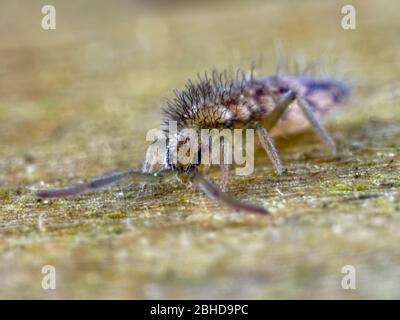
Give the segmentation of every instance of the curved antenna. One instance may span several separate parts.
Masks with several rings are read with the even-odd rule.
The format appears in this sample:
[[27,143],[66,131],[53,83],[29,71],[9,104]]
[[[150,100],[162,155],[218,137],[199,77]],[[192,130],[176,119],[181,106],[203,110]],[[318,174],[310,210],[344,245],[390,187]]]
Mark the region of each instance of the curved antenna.
[[84,183],[76,184],[58,188],[52,188],[38,191],[35,195],[41,198],[61,198],[79,195],[87,192],[96,191],[104,187],[112,185],[118,181],[128,177],[132,179],[137,183],[161,183],[169,181],[173,177],[175,176],[175,172],[171,171],[163,171],[154,174],[144,173],[138,170],[131,169],[123,172],[117,172],[107,175],[95,177]]
[[193,174],[192,179],[193,183],[201,189],[205,193],[211,198],[217,200],[230,207],[238,211],[244,211],[252,213],[261,214],[269,214],[270,212],[265,208],[261,206],[254,204],[241,201],[237,199],[231,197],[224,193],[215,185],[208,180],[201,173],[197,172]]

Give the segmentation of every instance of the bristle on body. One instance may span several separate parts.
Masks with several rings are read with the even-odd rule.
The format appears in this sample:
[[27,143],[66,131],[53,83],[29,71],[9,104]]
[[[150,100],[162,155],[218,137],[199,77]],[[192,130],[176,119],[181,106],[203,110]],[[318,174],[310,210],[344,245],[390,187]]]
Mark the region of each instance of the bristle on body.
[[[175,97],[167,102],[167,107],[163,109],[163,117],[162,128],[168,132],[168,122],[176,120],[179,130],[186,128],[209,128],[241,128],[248,127],[252,124],[265,118],[274,110],[278,101],[290,90],[302,95],[310,104],[318,115],[322,117],[343,101],[349,92],[349,87],[343,82],[331,79],[323,79],[302,75],[278,75],[254,78],[252,72],[247,75],[240,71],[236,77],[230,77],[227,72],[212,71],[211,76],[198,77],[196,81],[188,80],[184,90],[175,91]],[[287,112],[285,119],[293,115],[294,121],[300,121],[295,114]],[[294,131],[287,127],[288,133]]]

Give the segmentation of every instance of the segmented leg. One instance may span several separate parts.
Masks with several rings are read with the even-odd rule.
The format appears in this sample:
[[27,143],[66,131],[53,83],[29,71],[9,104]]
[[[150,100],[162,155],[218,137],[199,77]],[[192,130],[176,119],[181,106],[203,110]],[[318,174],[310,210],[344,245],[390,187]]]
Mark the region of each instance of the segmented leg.
[[220,166],[222,174],[222,183],[221,188],[224,192],[228,183],[229,173],[229,169],[230,161],[229,157],[232,157],[231,153],[232,147],[230,141],[226,140],[225,139],[223,144],[221,141],[220,148]]
[[280,175],[283,171],[281,162],[278,154],[274,144],[266,129],[260,125],[259,124],[256,128],[258,136],[259,136],[261,143],[263,147],[266,151],[276,170],[278,175]]
[[265,127],[258,125],[257,128],[257,132],[260,138],[262,144],[273,164],[278,174],[282,174],[282,166],[278,154],[271,138],[269,135],[267,130],[271,130],[278,122],[292,102],[296,101],[314,130],[316,130],[324,141],[332,150],[335,154],[336,148],[334,140],[330,135],[323,127],[319,120],[315,115],[310,105],[301,95],[297,94],[293,90],[289,90],[277,104],[273,111],[266,118],[263,123]]
[[299,106],[302,110],[307,119],[316,132],[319,134],[324,141],[331,149],[334,154],[336,151],[336,146],[335,142],[328,132],[324,129],[322,125],[312,110],[312,108],[309,104],[301,95],[297,95],[296,100]]
[[224,193],[216,186],[209,181],[202,175],[198,172],[191,176],[193,183],[197,186],[211,198],[221,202],[230,207],[236,210],[240,211],[244,211],[252,213],[263,214],[269,214],[270,212],[266,209],[264,207],[249,203],[243,202],[229,196]]
[[292,104],[296,97],[295,93],[292,91],[288,91],[281,99],[277,104],[273,111],[267,116],[263,123],[265,127],[260,125],[256,126],[257,132],[263,147],[266,151],[274,166],[279,176],[282,172],[282,165],[279,156],[272,140],[267,131],[274,127],[290,105]]
[[221,188],[224,192],[228,183],[229,173],[229,164],[223,163],[220,164],[222,175],[222,183]]
[[277,123],[284,114],[288,107],[293,103],[296,98],[296,94],[292,91],[291,90],[286,93],[283,96],[274,109],[267,117],[263,123],[264,127],[268,130],[271,130]]

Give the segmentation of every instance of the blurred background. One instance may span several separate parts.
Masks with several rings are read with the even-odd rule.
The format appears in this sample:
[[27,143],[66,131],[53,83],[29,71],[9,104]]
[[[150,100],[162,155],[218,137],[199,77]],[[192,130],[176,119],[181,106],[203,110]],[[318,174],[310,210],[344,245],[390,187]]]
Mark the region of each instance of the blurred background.
[[[293,1],[135,1],[131,0],[41,1],[1,0],[0,8],[0,298],[357,298],[400,298],[400,255],[397,249],[399,220],[399,138],[400,4],[396,1]],[[31,191],[42,187],[67,183],[114,169],[140,165],[146,148],[145,133],[160,124],[160,108],[173,89],[182,87],[187,79],[212,68],[249,68],[254,60],[258,76],[275,72],[278,46],[282,46],[289,56],[306,62],[321,59],[327,63],[319,69],[322,74],[348,80],[353,86],[353,95],[347,106],[334,115],[329,125],[342,150],[332,158],[313,134],[284,138],[279,144],[288,173],[286,177],[276,177],[267,159],[260,155],[256,162],[256,175],[249,177],[232,177],[228,192],[249,200],[261,202],[274,212],[272,219],[229,212],[195,192],[176,185],[141,194],[135,185],[127,191],[113,190],[72,200],[37,201]],[[355,265],[359,276],[358,290],[342,290],[340,267],[348,264]],[[57,269],[57,290],[43,290],[41,268],[49,263]],[[43,30],[41,8],[49,3],[56,8],[56,30]],[[356,7],[356,30],[343,30],[341,8],[347,4]]]

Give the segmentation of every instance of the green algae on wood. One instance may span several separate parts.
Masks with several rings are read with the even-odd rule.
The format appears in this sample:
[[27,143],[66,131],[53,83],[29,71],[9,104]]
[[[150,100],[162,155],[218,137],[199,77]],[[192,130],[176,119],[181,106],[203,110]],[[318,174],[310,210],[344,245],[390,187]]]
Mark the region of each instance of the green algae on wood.
[[[132,2],[110,6],[106,1],[96,12],[78,11],[66,2],[56,1],[55,5],[74,26],[60,27],[53,33],[40,30],[29,6],[3,0],[4,12],[17,18],[18,29],[9,18],[4,20],[10,27],[1,29],[0,57],[5,61],[0,78],[0,273],[0,298],[386,298],[399,298],[400,254],[398,249],[400,222],[400,118],[398,40],[399,21],[394,14],[393,2],[356,1],[355,6],[363,11],[357,30],[347,32],[340,28],[340,6],[312,1],[295,4],[290,1],[238,3],[205,3],[200,12],[183,7],[144,13]],[[255,174],[247,177],[230,176],[227,190],[231,195],[263,204],[273,212],[269,218],[233,212],[208,199],[199,192],[178,184],[155,187],[142,192],[140,186],[126,184],[72,199],[38,201],[32,193],[39,188],[77,182],[106,171],[141,165],[145,151],[147,130],[158,127],[160,119],[159,107],[173,88],[182,86],[186,78],[213,67],[223,68],[248,66],[261,54],[264,62],[259,74],[273,70],[275,61],[271,46],[275,38],[281,38],[289,51],[317,59],[334,38],[333,58],[349,55],[344,70],[356,84],[351,99],[329,122],[328,126],[339,146],[337,155],[332,156],[312,132],[280,138],[278,146],[285,168],[283,176],[277,176],[263,152],[256,152]],[[41,289],[41,268],[49,263],[57,269],[57,289],[51,292]],[[357,290],[343,290],[340,285],[343,265],[354,265],[357,271]],[[296,19],[287,18],[288,5],[296,5]],[[210,178],[218,184],[221,178],[218,170],[211,170]],[[299,24],[308,32],[299,33]],[[71,12],[86,12],[72,17]]]

